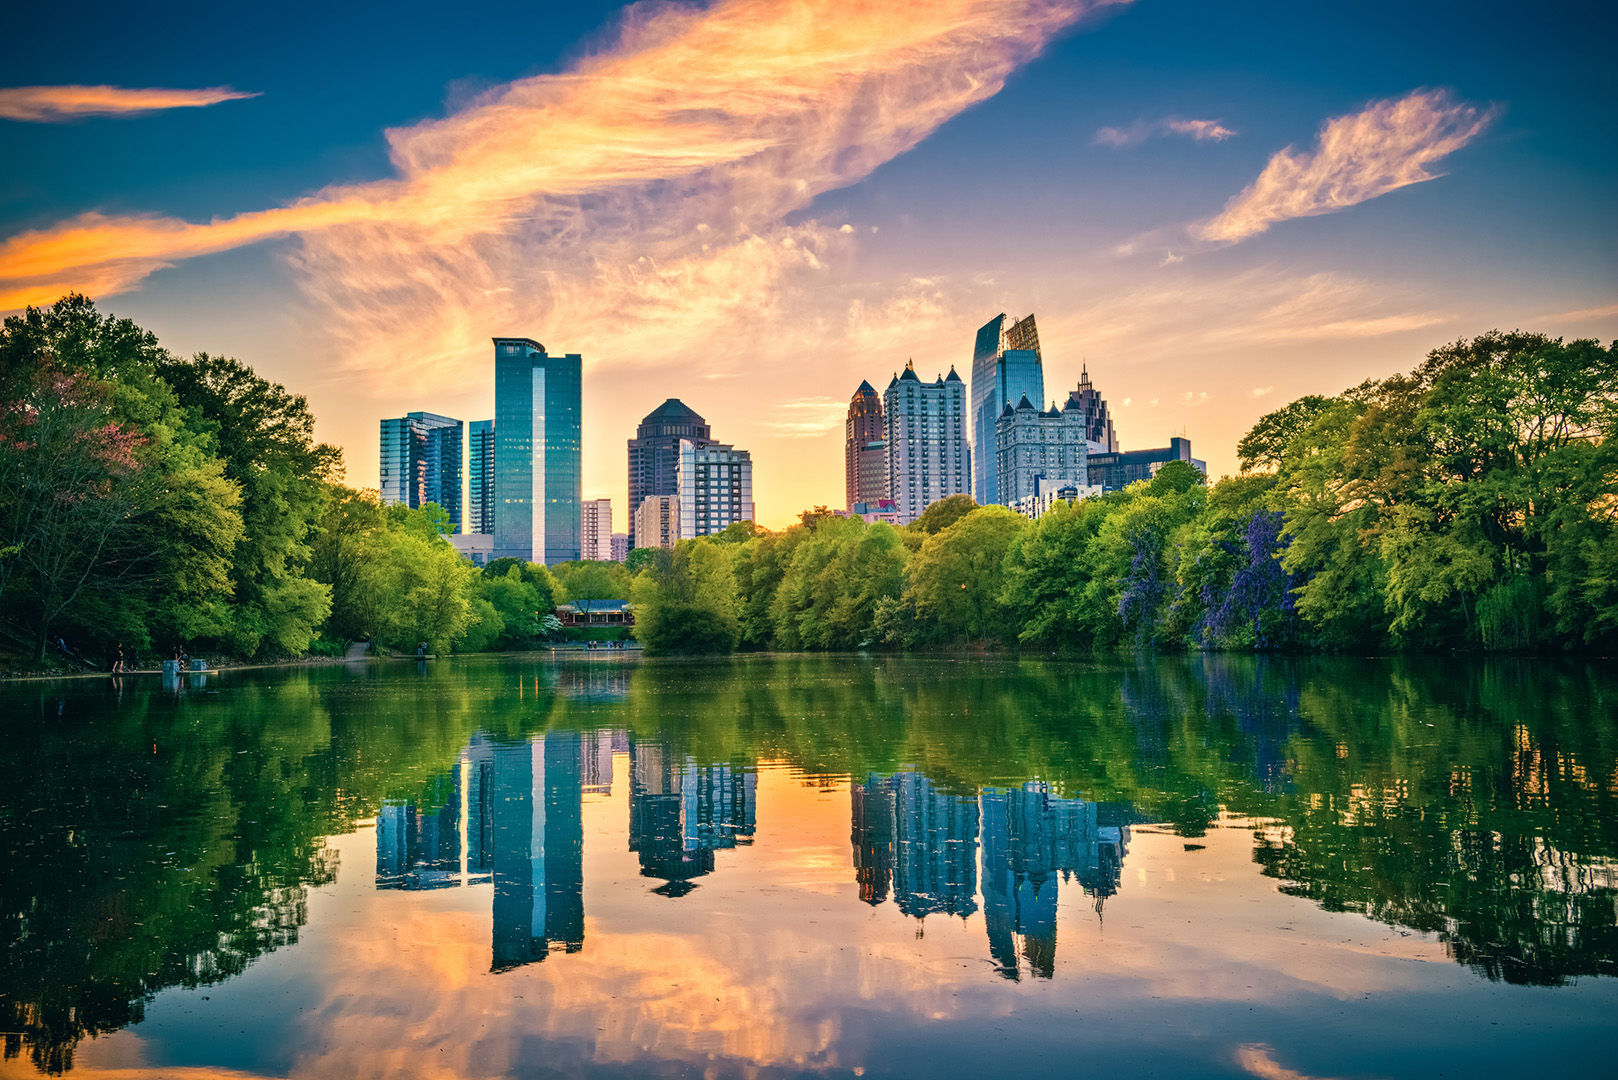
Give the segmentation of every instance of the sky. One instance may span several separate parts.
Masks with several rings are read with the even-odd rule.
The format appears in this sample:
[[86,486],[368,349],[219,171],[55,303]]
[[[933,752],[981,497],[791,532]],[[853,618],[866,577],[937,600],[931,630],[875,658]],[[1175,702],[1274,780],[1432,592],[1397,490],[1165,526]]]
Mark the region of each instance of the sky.
[[640,418],[673,395],[703,414],[718,438],[753,452],[758,521],[779,528],[808,506],[843,502],[843,413],[861,378],[880,388],[911,359],[924,378],[969,366],[975,329],[998,313],[1038,315],[1048,398],[1063,399],[1086,365],[1127,449],[1158,447],[1184,434],[1215,477],[1236,471],[1235,443],[1258,417],[1292,399],[1411,369],[1434,347],[1495,328],[1618,339],[1618,78],[1608,54],[1618,15],[1607,3],[1200,3],[1193,0],[821,0],[549,5],[493,2],[449,13],[430,5],[81,6],[70,21],[37,4],[10,13],[0,61],[0,311],[79,291],[154,331],[173,351],[232,354],[310,401],[319,437],[342,447],[351,485],[378,484],[378,419],[420,409],[472,420],[492,416],[492,336],[525,336],[584,357],[584,497],[612,497],[616,530],[627,529],[625,443]]

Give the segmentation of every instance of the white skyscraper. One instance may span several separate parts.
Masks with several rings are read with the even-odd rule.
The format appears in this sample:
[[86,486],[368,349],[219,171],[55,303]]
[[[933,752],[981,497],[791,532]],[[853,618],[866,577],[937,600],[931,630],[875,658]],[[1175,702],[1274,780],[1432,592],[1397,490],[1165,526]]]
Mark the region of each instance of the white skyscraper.
[[731,523],[754,520],[751,453],[723,444],[701,444],[688,440],[681,440],[676,468],[679,538],[689,539],[721,532]]
[[918,518],[928,505],[947,496],[971,491],[970,455],[966,433],[966,386],[952,367],[948,375],[929,385],[920,381],[910,362],[902,374],[894,377],[884,392],[883,417],[886,435],[889,494],[896,504],[899,524],[908,524]]
[[580,558],[584,560],[597,560],[606,561],[612,559],[612,523],[611,500],[604,498],[595,500],[586,500],[581,503],[581,533]]

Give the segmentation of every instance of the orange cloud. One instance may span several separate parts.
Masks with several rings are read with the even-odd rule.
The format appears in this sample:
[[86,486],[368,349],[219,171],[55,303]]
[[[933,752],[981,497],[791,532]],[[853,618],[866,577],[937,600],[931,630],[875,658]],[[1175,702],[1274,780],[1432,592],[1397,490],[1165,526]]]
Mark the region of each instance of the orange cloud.
[[1255,182],[1232,198],[1219,215],[1191,226],[1191,235],[1200,240],[1227,245],[1257,235],[1281,221],[1335,212],[1413,184],[1437,178],[1428,167],[1474,140],[1493,120],[1495,112],[1452,101],[1443,90],[1418,90],[1405,96],[1373,103],[1358,113],[1331,119],[1323,125],[1313,152],[1297,153],[1289,147],[1274,154]]
[[0,88],[0,118],[34,122],[59,122],[86,116],[115,115],[133,115],[168,109],[207,106],[227,101],[257,97],[258,93],[238,91],[230,87],[215,87],[191,90],[155,88],[132,89],[105,85],[65,85]]
[[822,272],[828,254],[854,242],[852,230],[783,220],[823,192],[851,184],[918,143],[948,119],[999,90],[1007,76],[1084,13],[1122,0],[929,0],[900,7],[882,2],[725,0],[708,9],[653,5],[631,7],[615,44],[564,73],[523,79],[497,88],[452,115],[386,133],[396,176],[373,183],[329,188],[293,205],[202,223],[91,214],[0,243],[0,307],[36,301],[76,288],[104,296],[136,287],[152,273],[180,260],[278,237],[297,237],[291,260],[322,337],[350,370],[409,371],[426,389],[455,383],[491,333],[537,328],[567,347],[585,347],[590,363],[644,363],[678,359],[723,370],[750,357],[747,330],[781,305],[786,283]]

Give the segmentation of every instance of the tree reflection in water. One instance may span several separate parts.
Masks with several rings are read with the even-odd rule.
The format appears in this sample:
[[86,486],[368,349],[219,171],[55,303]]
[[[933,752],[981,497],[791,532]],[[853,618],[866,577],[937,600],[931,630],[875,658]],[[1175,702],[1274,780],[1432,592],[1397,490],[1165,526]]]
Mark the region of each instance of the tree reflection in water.
[[1255,820],[1255,862],[1289,894],[1439,937],[1452,957],[1488,979],[1553,986],[1578,975],[1618,975],[1618,732],[1612,679],[1587,666],[1514,661],[1445,664],[1203,657],[1114,662],[747,657],[713,663],[606,661],[552,665],[513,659],[436,665],[421,678],[404,666],[245,674],[178,693],[130,680],[120,694],[93,682],[0,691],[10,741],[0,767],[0,1017],[7,1058],[23,1053],[48,1073],[69,1069],[79,1040],[135,1023],[158,990],[228,979],[265,952],[296,942],[310,889],[331,882],[338,867],[324,840],[378,818],[377,887],[422,888],[493,883],[493,970],[584,950],[579,799],[611,790],[613,752],[629,754],[629,844],[650,887],[681,904],[724,860],[723,851],[790,831],[794,823],[757,819],[755,765],[783,761],[815,783],[849,784],[851,895],[919,918],[984,916],[987,957],[1004,978],[1055,974],[1057,898],[1100,906],[1119,889],[1132,826],[1155,821],[1195,839],[1227,813]]

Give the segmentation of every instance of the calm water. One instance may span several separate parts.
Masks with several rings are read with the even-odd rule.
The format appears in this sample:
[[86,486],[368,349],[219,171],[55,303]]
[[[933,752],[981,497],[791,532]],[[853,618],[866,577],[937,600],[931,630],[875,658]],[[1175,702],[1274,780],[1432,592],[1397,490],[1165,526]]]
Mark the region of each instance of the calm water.
[[939,1076],[1112,1074],[1313,1077],[1611,1074],[1618,1019],[1618,678],[1593,665],[1172,658],[1143,664],[835,658],[666,663],[602,656],[566,663],[497,659],[226,674],[164,688],[156,678],[0,686],[0,1018],[7,1073],[96,1077]]

